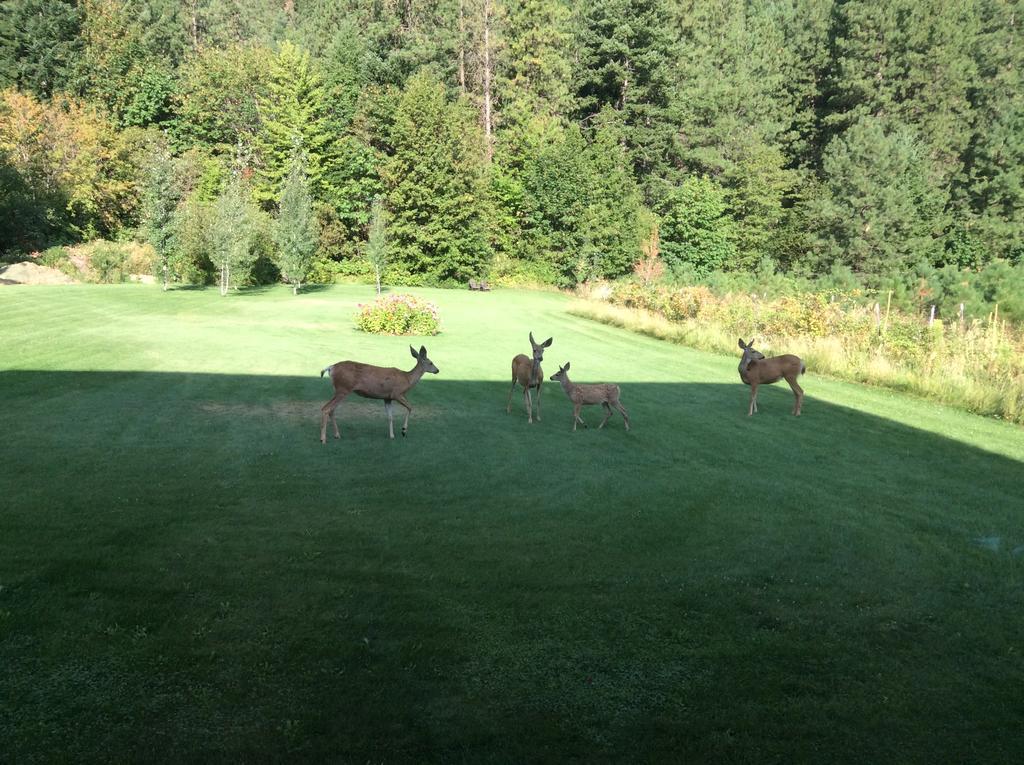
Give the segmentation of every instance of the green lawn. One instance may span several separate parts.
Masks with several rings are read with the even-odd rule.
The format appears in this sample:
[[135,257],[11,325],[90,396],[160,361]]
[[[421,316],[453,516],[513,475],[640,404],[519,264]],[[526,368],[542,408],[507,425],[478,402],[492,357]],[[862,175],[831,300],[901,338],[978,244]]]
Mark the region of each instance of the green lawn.
[[[445,332],[424,342],[440,371],[413,388],[409,438],[389,441],[383,403],[354,398],[337,409],[343,440],[319,444],[319,408],[333,392],[318,370],[343,358],[410,368],[409,339],[361,335],[351,327],[355,305],[372,297],[369,288],[336,287],[294,297],[282,287],[221,298],[215,291],[72,287],[0,287],[0,761],[624,762],[1020,762],[1024,753],[1024,430],[895,394],[806,375],[804,416],[792,418],[789,387],[762,389],[754,419],[733,359],[696,352],[569,316],[563,296],[542,293],[411,290],[440,304]],[[571,405],[555,383],[544,388],[542,422],[528,425],[519,393],[505,415],[512,355],[529,352],[528,332],[555,339],[545,358],[546,377],[568,359],[576,382],[618,382],[634,428],[626,433],[617,414],[604,430],[571,430]],[[589,407],[583,416],[596,426],[601,411]]]

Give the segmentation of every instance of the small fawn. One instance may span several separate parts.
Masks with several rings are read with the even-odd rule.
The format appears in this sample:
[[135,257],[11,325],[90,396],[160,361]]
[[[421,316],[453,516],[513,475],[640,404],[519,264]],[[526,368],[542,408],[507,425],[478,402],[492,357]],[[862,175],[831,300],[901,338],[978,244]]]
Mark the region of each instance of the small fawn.
[[620,402],[620,389],[618,385],[612,384],[575,384],[570,381],[568,375],[571,363],[567,362],[564,366],[560,366],[558,373],[551,376],[550,380],[560,382],[564,391],[574,405],[573,416],[573,430],[577,431],[577,424],[587,425],[580,416],[581,406],[600,404],[605,408],[605,416],[598,428],[604,427],[612,413],[612,405],[623,415],[626,430],[630,430],[630,420],[627,412]]

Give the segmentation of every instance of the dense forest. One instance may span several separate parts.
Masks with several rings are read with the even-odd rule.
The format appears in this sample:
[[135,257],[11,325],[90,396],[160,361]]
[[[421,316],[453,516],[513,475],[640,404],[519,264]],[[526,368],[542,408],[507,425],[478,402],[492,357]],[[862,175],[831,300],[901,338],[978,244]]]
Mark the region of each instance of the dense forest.
[[0,20],[0,251],[25,252],[98,238],[149,240],[172,280],[240,282],[260,277],[259,262],[273,263],[287,277],[287,252],[313,242],[312,280],[374,273],[366,247],[372,219],[386,217],[387,277],[394,283],[446,284],[478,276],[511,275],[563,286],[630,273],[642,252],[656,249],[669,273],[765,270],[808,276],[844,270],[870,285],[924,268],[976,271],[994,262],[1007,269],[1024,257],[1024,3],[1017,0],[705,0],[4,0]]

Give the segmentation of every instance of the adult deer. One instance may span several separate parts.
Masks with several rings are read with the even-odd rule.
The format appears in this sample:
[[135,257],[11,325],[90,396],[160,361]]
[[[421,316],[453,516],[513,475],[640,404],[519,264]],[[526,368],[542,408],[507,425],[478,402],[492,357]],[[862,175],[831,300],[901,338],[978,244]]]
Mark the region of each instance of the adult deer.
[[530,388],[537,388],[537,420],[540,421],[540,412],[541,384],[543,380],[543,374],[541,366],[544,350],[552,345],[553,338],[549,338],[543,343],[537,345],[530,331],[529,338],[532,348],[532,358],[523,354],[516,355],[512,361],[512,385],[508,396],[507,413],[510,413],[512,397],[517,382],[524,387],[524,402],[528,415],[528,422],[533,423],[533,408]]
[[581,407],[585,405],[601,404],[605,410],[605,416],[598,428],[603,428],[612,414],[612,405],[623,415],[626,430],[630,430],[630,420],[627,412],[620,402],[620,389],[618,385],[612,384],[575,384],[570,381],[568,375],[571,363],[567,362],[564,367],[560,366],[559,372],[551,376],[552,381],[560,382],[566,394],[573,403],[574,407],[573,416],[573,430],[577,431],[577,423],[587,426],[580,416]]
[[394,439],[393,424],[393,402],[397,401],[407,410],[402,430],[403,437],[407,435],[409,418],[412,408],[404,395],[417,384],[424,373],[438,373],[438,368],[429,360],[425,347],[421,346],[418,352],[410,345],[410,351],[417,364],[408,372],[393,368],[386,368],[353,361],[342,361],[322,369],[321,377],[328,373],[334,388],[334,396],[322,407],[321,442],[326,444],[326,431],[328,419],[332,422],[335,438],[341,438],[333,411],[343,399],[351,393],[367,398],[384,400],[388,418],[389,438]]
[[789,354],[768,358],[753,348],[753,340],[745,344],[740,337],[738,346],[744,351],[738,368],[741,380],[751,388],[750,406],[748,416],[752,416],[757,410],[757,389],[760,384],[772,384],[784,378],[789,384],[795,395],[795,404],[792,412],[796,417],[801,414],[803,390],[797,383],[797,378],[806,371],[805,365],[799,357]]

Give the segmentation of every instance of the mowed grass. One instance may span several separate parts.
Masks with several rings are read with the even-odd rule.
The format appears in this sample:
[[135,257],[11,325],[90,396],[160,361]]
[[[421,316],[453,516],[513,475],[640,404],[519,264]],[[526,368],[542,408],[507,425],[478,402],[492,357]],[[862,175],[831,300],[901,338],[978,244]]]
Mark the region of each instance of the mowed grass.
[[[411,290],[439,303],[445,332],[433,338],[374,337],[351,328],[357,302],[373,298],[367,287],[335,287],[294,297],[282,287],[221,298],[215,291],[74,287],[0,287],[0,761],[233,762],[1019,762],[1024,755],[1024,430],[903,396],[806,375],[804,416],[793,419],[788,387],[763,388],[754,419],[733,358],[693,351],[566,314],[569,300],[549,293]],[[409,343],[426,345],[439,371],[413,389],[409,437],[388,441],[383,403],[353,397],[337,410],[343,440],[319,444],[319,408],[333,392],[318,370],[342,358],[412,368]],[[554,383],[543,389],[541,422],[528,425],[519,391],[505,413],[512,355],[528,352],[528,331],[555,339],[544,360],[547,377],[568,360],[574,382],[618,382],[634,428],[626,433],[618,414],[599,432],[600,409],[584,409],[590,430],[571,431],[571,405]]]

